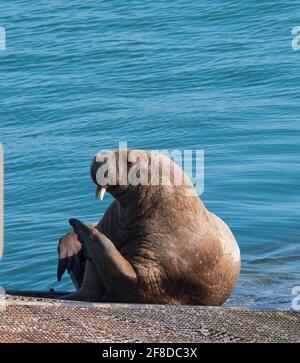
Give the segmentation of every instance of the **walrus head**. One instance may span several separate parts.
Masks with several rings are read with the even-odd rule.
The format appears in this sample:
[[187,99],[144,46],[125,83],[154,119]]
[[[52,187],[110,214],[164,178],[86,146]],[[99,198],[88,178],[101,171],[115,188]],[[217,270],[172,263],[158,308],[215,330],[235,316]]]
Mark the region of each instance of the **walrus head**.
[[159,190],[171,190],[178,186],[182,186],[186,189],[192,189],[192,195],[195,191],[190,180],[180,167],[169,158],[159,152],[139,150],[125,150],[118,150],[98,153],[93,159],[91,166],[91,175],[94,182],[97,186],[96,195],[102,200],[106,191],[119,201],[123,202],[134,194],[138,194],[153,193]]

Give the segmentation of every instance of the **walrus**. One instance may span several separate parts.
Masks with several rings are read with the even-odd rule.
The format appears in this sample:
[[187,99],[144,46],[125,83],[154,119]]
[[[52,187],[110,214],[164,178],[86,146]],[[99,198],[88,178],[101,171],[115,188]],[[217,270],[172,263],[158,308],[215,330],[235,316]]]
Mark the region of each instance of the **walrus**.
[[[94,157],[91,166],[91,176],[97,188],[96,194],[102,199],[106,191],[115,198],[97,225],[87,225],[76,219],[69,219],[73,230],[60,239],[58,248],[59,258],[57,276],[59,282],[66,269],[70,274],[78,291],[63,298],[82,301],[163,304],[210,305],[222,305],[229,297],[236,285],[240,271],[240,253],[238,245],[230,229],[219,217],[208,211],[197,194],[190,179],[181,167],[160,153],[140,150],[116,150],[103,153]],[[112,184],[98,177],[98,172],[108,158],[116,160],[115,179]],[[163,182],[163,177],[159,174],[158,183],[151,183],[156,172],[161,170],[166,161],[170,162],[170,170],[167,183]],[[134,175],[139,182],[141,175],[147,177],[148,183],[120,183],[125,173],[127,177]],[[107,177],[109,167],[104,174]],[[178,177],[183,183],[177,183]]]

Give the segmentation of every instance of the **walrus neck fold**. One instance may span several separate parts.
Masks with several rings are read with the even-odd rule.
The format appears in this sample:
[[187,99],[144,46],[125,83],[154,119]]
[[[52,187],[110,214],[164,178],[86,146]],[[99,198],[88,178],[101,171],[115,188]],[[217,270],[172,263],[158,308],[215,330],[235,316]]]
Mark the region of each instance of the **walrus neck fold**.
[[123,194],[116,197],[115,198],[118,203],[121,215],[125,216],[144,214],[145,210],[149,210],[154,207],[156,202],[155,195],[158,190],[153,190],[153,188],[141,186],[137,186],[127,191],[129,192],[125,193],[127,194]]

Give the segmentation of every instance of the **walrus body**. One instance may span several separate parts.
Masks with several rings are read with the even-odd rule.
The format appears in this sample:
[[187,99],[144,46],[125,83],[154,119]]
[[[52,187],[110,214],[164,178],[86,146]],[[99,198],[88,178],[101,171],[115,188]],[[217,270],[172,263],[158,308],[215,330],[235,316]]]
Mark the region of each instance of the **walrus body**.
[[[240,269],[240,255],[238,246],[232,233],[223,221],[207,210],[194,190],[190,180],[186,178],[183,185],[174,185],[174,179],[172,174],[169,186],[155,185],[129,187],[119,186],[104,186],[115,198],[96,227],[89,227],[77,220],[70,220],[74,232],[61,240],[59,250],[69,251],[60,254],[60,265],[68,255],[71,263],[59,267],[59,280],[65,267],[72,273],[75,265],[73,257],[82,252],[87,259],[83,282],[78,292],[66,298],[82,300],[142,303],[211,305],[220,305],[224,303],[236,285]],[[94,159],[92,166],[92,176],[99,188],[104,187],[97,182],[96,171],[100,164]],[[184,173],[181,169],[174,164],[174,173]],[[83,247],[80,252],[78,240]]]

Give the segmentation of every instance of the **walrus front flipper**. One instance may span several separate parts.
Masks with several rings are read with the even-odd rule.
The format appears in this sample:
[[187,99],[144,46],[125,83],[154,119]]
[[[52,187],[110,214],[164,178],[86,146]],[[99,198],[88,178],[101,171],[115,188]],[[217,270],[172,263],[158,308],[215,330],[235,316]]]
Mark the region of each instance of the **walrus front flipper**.
[[[57,274],[57,280],[60,281],[65,271],[67,270],[77,291],[81,286],[83,281],[85,269],[86,262],[86,258],[82,250],[79,251],[73,254],[69,252],[69,256],[62,246],[64,242],[62,237],[59,241],[58,250],[59,257],[58,261]],[[68,241],[69,245],[70,245],[70,241]],[[71,246],[72,248],[72,243]],[[69,248],[70,251],[70,246]]]
[[99,275],[105,287],[105,294],[108,296],[112,296],[117,301],[127,302],[136,301],[137,276],[132,266],[120,253],[116,248],[112,241],[107,238],[103,233],[99,232],[96,228],[92,228],[75,219],[71,219],[70,223],[78,237],[78,239],[83,245],[83,249],[86,254],[87,258],[91,259],[96,268]]

